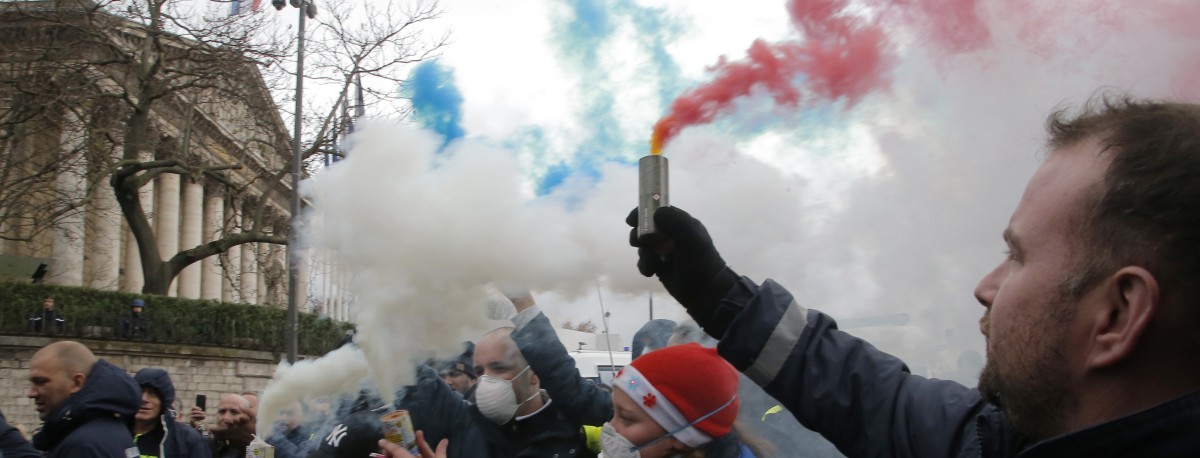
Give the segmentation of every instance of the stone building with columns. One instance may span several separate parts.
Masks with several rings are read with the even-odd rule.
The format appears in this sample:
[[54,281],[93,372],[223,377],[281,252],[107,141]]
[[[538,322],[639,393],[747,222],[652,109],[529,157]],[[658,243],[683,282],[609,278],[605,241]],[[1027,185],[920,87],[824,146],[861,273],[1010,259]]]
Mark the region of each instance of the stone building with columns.
[[[257,66],[242,63],[235,71],[214,72],[210,82],[195,78],[189,86],[157,94],[152,104],[139,102],[138,84],[159,84],[136,79],[143,65],[179,65],[179,75],[201,65],[177,57],[203,48],[180,37],[157,38],[164,57],[140,61],[112,56],[146,56],[139,48],[150,41],[143,24],[102,13],[79,11],[52,17],[46,11],[62,7],[63,1],[0,2],[0,185],[0,254],[8,276],[33,275],[26,266],[42,265],[46,283],[110,290],[143,291],[144,283],[142,254],[112,182],[115,172],[136,162],[145,165],[137,198],[153,243],[163,259],[248,232],[279,238],[288,235],[290,180],[286,179],[290,156],[289,130],[274,104]],[[287,293],[286,245],[261,242],[241,243],[182,268],[165,292],[171,296],[284,307]],[[148,110],[143,131],[132,130],[136,109]],[[137,159],[130,158],[128,145],[137,147]],[[173,73],[166,71],[165,84],[172,84]],[[130,132],[146,132],[142,138],[130,138]],[[300,279],[309,278],[303,262]]]

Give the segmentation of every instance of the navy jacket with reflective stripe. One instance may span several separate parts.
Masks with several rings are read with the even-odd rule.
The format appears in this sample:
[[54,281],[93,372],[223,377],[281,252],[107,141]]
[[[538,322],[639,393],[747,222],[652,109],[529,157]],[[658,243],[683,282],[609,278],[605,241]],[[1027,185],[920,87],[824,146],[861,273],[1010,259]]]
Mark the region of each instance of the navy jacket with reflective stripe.
[[1200,391],[1136,414],[1028,446],[1016,436],[1004,413],[984,399],[979,391],[954,382],[913,376],[903,362],[836,328],[834,320],[822,313],[800,307],[786,289],[769,279],[760,287],[745,277],[724,299],[716,316],[732,316],[718,347],[719,353],[787,407],[803,425],[822,434],[849,457],[1001,457],[1200,456]]

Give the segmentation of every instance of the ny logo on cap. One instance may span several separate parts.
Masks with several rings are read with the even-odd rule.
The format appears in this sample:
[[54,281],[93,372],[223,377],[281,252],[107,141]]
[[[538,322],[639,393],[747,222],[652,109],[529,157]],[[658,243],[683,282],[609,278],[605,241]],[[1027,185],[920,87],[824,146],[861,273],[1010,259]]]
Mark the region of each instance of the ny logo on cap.
[[325,439],[325,442],[334,447],[338,447],[342,439],[346,436],[348,428],[343,424],[338,424]]

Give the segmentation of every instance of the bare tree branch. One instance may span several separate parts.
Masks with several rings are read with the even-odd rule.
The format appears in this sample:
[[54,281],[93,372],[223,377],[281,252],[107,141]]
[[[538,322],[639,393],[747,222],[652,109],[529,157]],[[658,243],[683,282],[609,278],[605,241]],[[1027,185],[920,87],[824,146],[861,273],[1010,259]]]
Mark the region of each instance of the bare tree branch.
[[[292,190],[286,179],[291,168],[290,131],[284,119],[293,105],[294,32],[273,25],[277,17],[264,13],[219,17],[192,9],[192,3],[145,0],[55,1],[0,2],[0,174],[0,239],[34,243],[70,215],[89,209],[98,193],[111,189],[136,244],[143,269],[144,292],[162,294],[186,266],[248,243],[287,244],[286,203]],[[349,126],[348,106],[357,82],[362,80],[363,108],[375,116],[405,116],[409,107],[395,92],[414,63],[437,56],[449,37],[427,40],[421,28],[442,15],[437,3],[420,0],[406,7],[395,3],[325,3],[310,32],[306,80],[313,92],[337,95],[306,99],[302,139],[302,169],[309,173],[322,155],[342,155],[335,142]],[[245,221],[228,224],[222,237],[175,253],[160,253],[154,228],[140,198],[141,190],[166,174],[209,180],[235,201],[247,204]],[[85,164],[82,191],[71,194],[56,188],[56,179],[64,171],[62,164]],[[63,148],[67,132],[83,138],[79,148]]]

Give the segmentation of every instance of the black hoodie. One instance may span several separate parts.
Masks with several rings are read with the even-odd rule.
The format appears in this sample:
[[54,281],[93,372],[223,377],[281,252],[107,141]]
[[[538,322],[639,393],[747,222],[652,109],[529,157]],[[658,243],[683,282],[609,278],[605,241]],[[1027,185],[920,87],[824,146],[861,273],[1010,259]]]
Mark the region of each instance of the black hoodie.
[[144,368],[135,373],[135,380],[140,387],[151,387],[158,393],[161,401],[159,425],[153,430],[137,438],[137,445],[142,456],[154,456],[164,458],[209,458],[212,453],[207,440],[194,429],[186,425],[176,422],[170,408],[173,404],[175,397],[175,390],[168,374],[165,370],[157,368]]
[[33,446],[46,452],[48,458],[100,458],[125,457],[130,449],[136,454],[136,449],[129,428],[140,405],[141,392],[131,376],[121,369],[101,359],[94,364],[81,390],[71,395],[49,415],[40,432],[33,437]]
[[0,412],[0,458],[41,458],[41,453],[33,448],[30,444],[21,434],[16,428],[8,424],[2,412]]

